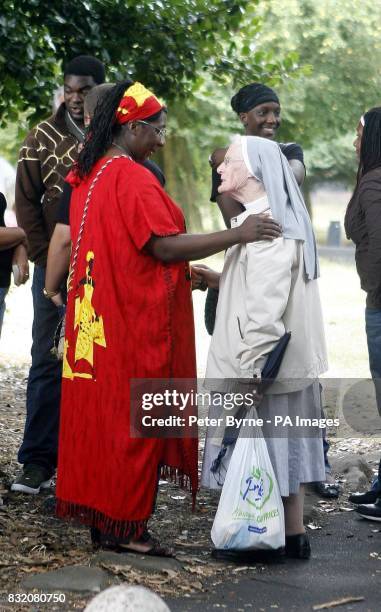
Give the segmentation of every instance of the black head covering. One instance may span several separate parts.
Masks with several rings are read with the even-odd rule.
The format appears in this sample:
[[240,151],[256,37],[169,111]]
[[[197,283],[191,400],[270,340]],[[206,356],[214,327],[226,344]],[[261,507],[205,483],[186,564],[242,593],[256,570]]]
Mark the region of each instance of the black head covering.
[[267,86],[259,83],[253,83],[243,87],[232,97],[231,102],[232,109],[238,114],[243,112],[247,112],[259,105],[268,102],[275,102],[279,104],[279,99],[274,90]]
[[102,62],[93,56],[82,55],[74,58],[66,64],[64,71],[64,76],[70,75],[81,76],[92,76],[94,80],[97,84],[102,84],[105,80],[105,68]]

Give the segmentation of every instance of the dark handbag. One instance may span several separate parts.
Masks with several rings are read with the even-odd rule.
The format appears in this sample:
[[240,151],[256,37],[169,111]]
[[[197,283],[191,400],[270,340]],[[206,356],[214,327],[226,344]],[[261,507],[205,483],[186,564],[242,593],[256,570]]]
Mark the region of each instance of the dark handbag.
[[209,288],[207,292],[205,303],[204,318],[205,326],[209,334],[212,335],[214,330],[215,325],[217,302],[218,304],[219,290],[217,289]]
[[291,332],[286,332],[278,342],[274,349],[270,352],[268,356],[265,364],[262,370],[261,381],[261,390],[262,392],[270,386],[273,381],[277,376],[287,347],[291,337]]

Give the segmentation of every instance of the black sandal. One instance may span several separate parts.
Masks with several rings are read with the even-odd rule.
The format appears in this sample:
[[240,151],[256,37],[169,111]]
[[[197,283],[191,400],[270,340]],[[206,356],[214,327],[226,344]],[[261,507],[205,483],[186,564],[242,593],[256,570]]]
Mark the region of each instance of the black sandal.
[[152,538],[147,529],[142,535],[137,542],[143,544],[150,543],[153,545],[146,551],[140,551],[130,547],[130,540],[119,540],[113,536],[102,534],[99,529],[95,528],[90,529],[91,540],[94,548],[100,548],[120,553],[129,553],[147,556],[157,556],[170,558],[174,556],[174,553],[172,549],[161,546],[159,542]]

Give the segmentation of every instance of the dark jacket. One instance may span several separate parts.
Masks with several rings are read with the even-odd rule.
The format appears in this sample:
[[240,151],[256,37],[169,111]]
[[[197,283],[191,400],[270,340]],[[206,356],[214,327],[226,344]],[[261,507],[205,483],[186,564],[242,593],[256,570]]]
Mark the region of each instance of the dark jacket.
[[381,308],[381,168],[376,168],[363,176],[348,206],[345,218],[345,229],[348,238],[352,239],[356,246],[356,255],[355,253],[357,271],[359,275],[362,289],[367,292],[367,299],[366,304],[368,308],[377,309]]
[[46,265],[49,242],[55,226],[58,206],[63,189],[64,179],[78,155],[78,141],[69,131],[65,122],[65,105],[62,104],[56,114],[39,124],[28,134],[20,151],[16,179],[16,212],[18,224],[23,228],[27,235],[29,259],[40,265]]

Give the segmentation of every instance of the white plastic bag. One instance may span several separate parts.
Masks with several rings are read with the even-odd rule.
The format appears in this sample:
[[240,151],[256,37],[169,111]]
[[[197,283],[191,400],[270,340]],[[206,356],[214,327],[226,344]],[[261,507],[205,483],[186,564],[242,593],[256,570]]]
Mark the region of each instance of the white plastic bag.
[[[284,510],[281,497],[264,438],[259,428],[247,427],[243,425],[232,455],[226,475],[217,511],[211,531],[212,540],[216,548],[221,549],[247,550],[262,549],[276,549],[285,546]],[[256,411],[252,410],[246,418],[257,418]]]

